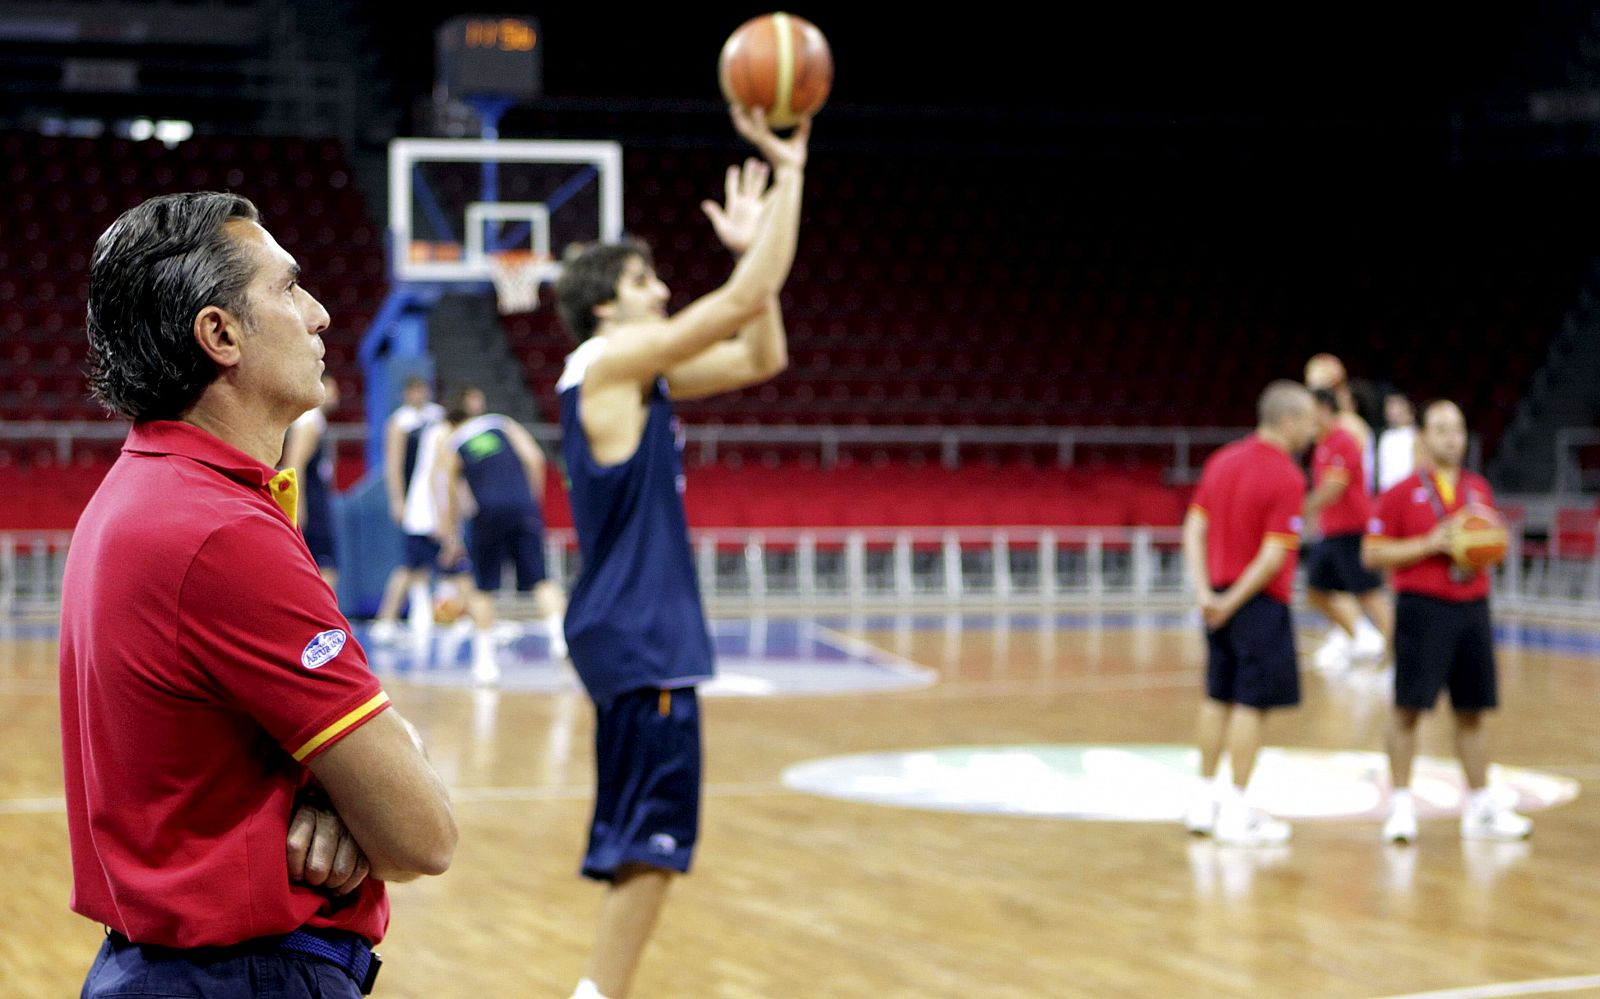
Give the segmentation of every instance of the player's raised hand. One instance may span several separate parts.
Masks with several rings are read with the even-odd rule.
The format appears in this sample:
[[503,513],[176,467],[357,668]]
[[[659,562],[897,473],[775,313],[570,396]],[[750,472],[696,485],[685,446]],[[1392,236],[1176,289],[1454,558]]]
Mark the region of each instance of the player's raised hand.
[[770,167],[765,161],[750,157],[741,167],[730,166],[727,172],[725,205],[719,205],[713,200],[703,201],[701,206],[711,222],[718,238],[735,255],[743,254],[753,241],[759,226],[763,205],[763,197],[770,174]]
[[730,112],[736,131],[755,146],[775,169],[792,168],[803,169],[806,163],[811,125],[811,116],[802,117],[788,139],[780,138],[767,124],[765,108],[750,109],[733,103]]

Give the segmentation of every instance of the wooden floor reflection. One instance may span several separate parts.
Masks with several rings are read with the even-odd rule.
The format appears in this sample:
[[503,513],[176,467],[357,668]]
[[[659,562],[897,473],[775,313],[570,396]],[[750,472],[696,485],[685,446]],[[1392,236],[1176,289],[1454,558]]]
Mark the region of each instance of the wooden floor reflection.
[[[1492,983],[1600,974],[1600,867],[1591,851],[1600,839],[1600,645],[1578,625],[1533,626],[1501,650],[1504,710],[1491,723],[1495,759],[1577,779],[1577,801],[1537,814],[1529,844],[1463,844],[1449,819],[1426,821],[1416,848],[1384,847],[1371,820],[1297,822],[1292,846],[1271,852],[1228,849],[1186,837],[1174,823],[1092,822],[888,808],[790,792],[779,780],[786,766],[822,756],[955,745],[1188,743],[1198,694],[1202,643],[1182,619],[1158,613],[875,614],[828,622],[841,633],[937,672],[936,684],[888,692],[823,696],[706,698],[708,785],[697,870],[679,882],[635,990],[640,997],[1376,996]],[[398,707],[420,727],[454,794],[463,839],[447,876],[397,887],[379,994],[393,997],[568,996],[584,964],[600,891],[575,876],[590,806],[592,719],[579,694],[470,691],[395,677],[386,683]],[[54,640],[47,628],[8,625],[0,649],[0,995],[74,996],[102,930],[66,910],[70,874],[60,793]],[[1273,719],[1268,740],[1280,746],[1380,750],[1385,714],[1382,689],[1307,672],[1304,707]],[[1423,729],[1423,752],[1450,756],[1448,724],[1431,717]]]

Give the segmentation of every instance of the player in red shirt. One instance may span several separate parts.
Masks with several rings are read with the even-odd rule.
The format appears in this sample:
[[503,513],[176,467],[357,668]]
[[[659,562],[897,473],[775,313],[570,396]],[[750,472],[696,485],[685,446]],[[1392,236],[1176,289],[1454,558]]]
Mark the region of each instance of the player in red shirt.
[[1331,635],[1314,657],[1315,664],[1326,669],[1347,669],[1353,655],[1368,660],[1381,660],[1392,621],[1381,578],[1361,564],[1361,543],[1371,511],[1361,444],[1341,423],[1338,397],[1329,389],[1314,390],[1319,435],[1312,459],[1312,489],[1306,500],[1304,513],[1309,535],[1317,539],[1307,550],[1307,602],[1334,624]]
[[1363,548],[1363,561],[1375,568],[1390,570],[1397,595],[1395,637],[1395,713],[1388,740],[1393,791],[1384,837],[1392,842],[1411,842],[1418,831],[1410,784],[1420,714],[1433,708],[1442,689],[1448,686],[1455,718],[1456,744],[1471,794],[1461,817],[1461,836],[1470,839],[1522,839],[1531,833],[1532,822],[1499,803],[1487,785],[1488,760],[1481,715],[1497,706],[1497,682],[1489,604],[1490,581],[1487,572],[1463,572],[1449,556],[1460,517],[1471,508],[1493,508],[1493,494],[1485,479],[1461,467],[1469,439],[1463,414],[1452,401],[1436,401],[1425,408],[1419,442],[1423,466],[1383,495]]
[[255,206],[234,194],[199,193],[156,197],[124,213],[97,241],[91,260],[88,330],[93,391],[107,408],[134,421],[127,444],[79,520],[67,561],[62,600],[60,675],[64,776],[74,877],[72,908],[109,931],[84,985],[82,995],[252,995],[263,975],[284,984],[283,996],[357,996],[369,990],[378,964],[370,948],[384,936],[390,912],[383,882],[440,873],[449,865],[457,834],[444,787],[424,758],[416,731],[393,711],[295,525],[298,491],[293,471],[274,471],[289,423],[322,402],[324,308],[299,284],[297,264],[259,224]]
[[[1185,565],[1208,635],[1207,695],[1199,712],[1200,780],[1186,818],[1188,830],[1239,846],[1285,843],[1291,834],[1288,825],[1247,806],[1245,793],[1259,749],[1266,710],[1299,704],[1298,666],[1290,608],[1306,480],[1292,457],[1303,452],[1315,436],[1311,395],[1302,385],[1286,380],[1271,383],[1259,398],[1256,434],[1223,448],[1207,461],[1182,531]],[[1223,748],[1229,753],[1232,783],[1217,780]]]

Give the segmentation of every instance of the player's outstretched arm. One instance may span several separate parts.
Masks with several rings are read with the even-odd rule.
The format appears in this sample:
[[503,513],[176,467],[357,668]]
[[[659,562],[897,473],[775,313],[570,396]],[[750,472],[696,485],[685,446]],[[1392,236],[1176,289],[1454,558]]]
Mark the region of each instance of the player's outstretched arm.
[[506,422],[506,431],[508,438],[524,469],[531,491],[536,502],[543,503],[543,492],[546,470],[546,461],[542,450],[531,434],[519,423],[508,418]]
[[724,286],[704,296],[669,319],[631,324],[625,336],[617,337],[589,368],[588,384],[596,388],[611,382],[645,383],[730,337],[761,317],[786,281],[796,250],[803,190],[803,175],[810,124],[804,120],[789,139],[778,138],[766,125],[762,113],[733,109],[735,127],[761,151],[772,168],[774,181],[766,195],[754,238]]
[[384,478],[391,518],[397,524],[401,523],[405,505],[406,485],[403,480],[403,460],[405,435],[392,415],[385,426]]
[[[740,329],[733,339],[719,343],[669,369],[666,374],[672,396],[682,399],[693,399],[734,390],[765,381],[784,371],[788,363],[786,332],[777,295],[770,298],[760,316]],[[770,167],[766,162],[751,158],[742,167],[729,167],[725,205],[710,201],[701,203],[720,241],[737,257],[743,254],[753,241],[762,211]]]

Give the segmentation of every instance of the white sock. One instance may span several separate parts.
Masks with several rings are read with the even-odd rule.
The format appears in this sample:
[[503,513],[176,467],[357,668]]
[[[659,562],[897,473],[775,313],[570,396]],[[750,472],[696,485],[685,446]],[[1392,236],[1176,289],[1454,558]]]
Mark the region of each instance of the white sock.
[[1395,788],[1390,793],[1391,811],[1396,812],[1406,811],[1412,813],[1415,809],[1414,800],[1410,788]]
[[495,644],[492,632],[486,629],[478,629],[473,636],[473,652],[475,665],[487,667],[492,667],[496,664]]
[[565,658],[567,648],[564,636],[563,621],[562,615],[553,614],[546,617],[545,621],[549,634],[552,653],[553,658]]
[[408,591],[409,606],[408,620],[413,630],[425,630],[431,625],[433,611],[430,591],[427,583],[414,583],[409,586]]
[[1469,807],[1474,810],[1488,810],[1493,808],[1496,803],[1492,791],[1488,786],[1471,792],[1469,800]]
[[1221,807],[1225,809],[1243,809],[1246,804],[1245,788],[1239,786],[1230,781],[1218,780],[1217,785],[1217,799]]
[[571,999],[606,999],[592,980],[586,979],[581,980],[573,994]]

